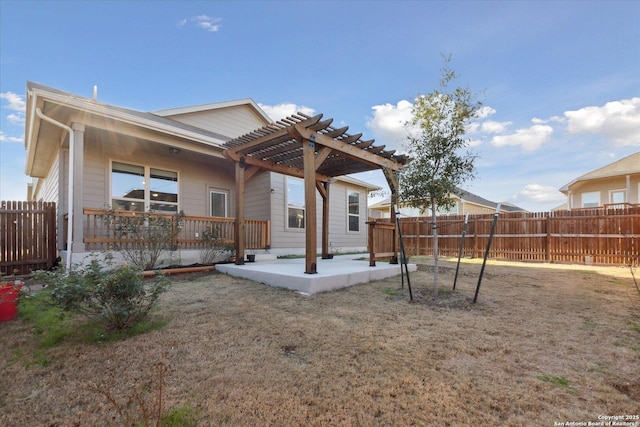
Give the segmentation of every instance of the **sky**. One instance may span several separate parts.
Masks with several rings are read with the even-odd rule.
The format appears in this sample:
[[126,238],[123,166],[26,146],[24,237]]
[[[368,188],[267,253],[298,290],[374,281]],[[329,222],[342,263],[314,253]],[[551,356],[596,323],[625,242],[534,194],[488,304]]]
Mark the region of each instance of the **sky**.
[[[414,99],[438,88],[444,55],[451,55],[450,67],[459,75],[451,85],[470,89],[484,105],[468,129],[469,148],[476,156],[476,178],[463,188],[494,202],[509,202],[531,211],[547,211],[566,201],[558,189],[582,175],[640,150],[640,1],[188,1],[34,1],[0,0],[0,200],[25,200],[26,194],[24,135],[26,84],[27,80],[90,98],[96,85],[100,102],[147,112],[252,97],[275,120],[298,111],[334,117],[334,125],[349,125],[349,131],[401,152],[406,149],[406,126]],[[355,175],[361,179],[388,189],[381,172]]]

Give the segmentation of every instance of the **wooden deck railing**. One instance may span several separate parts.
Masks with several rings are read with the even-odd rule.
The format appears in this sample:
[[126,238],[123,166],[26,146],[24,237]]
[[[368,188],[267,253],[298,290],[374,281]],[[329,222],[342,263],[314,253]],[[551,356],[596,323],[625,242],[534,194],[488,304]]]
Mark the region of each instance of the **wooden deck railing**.
[[[233,245],[234,239],[235,218],[223,217],[184,216],[181,223],[180,229],[171,245],[180,249],[204,249],[204,242],[202,238],[202,233],[207,230],[217,230],[218,235],[226,244]],[[84,208],[84,241],[86,250],[91,251],[109,250],[117,241],[115,230],[104,221],[105,210],[101,209]],[[264,220],[245,219],[245,249],[262,249],[269,248],[271,244],[270,227],[270,221]],[[135,216],[135,212],[122,211],[116,214],[123,216]],[[154,216],[172,218],[174,215],[158,214],[151,214]],[[123,243],[120,238],[119,244]]]

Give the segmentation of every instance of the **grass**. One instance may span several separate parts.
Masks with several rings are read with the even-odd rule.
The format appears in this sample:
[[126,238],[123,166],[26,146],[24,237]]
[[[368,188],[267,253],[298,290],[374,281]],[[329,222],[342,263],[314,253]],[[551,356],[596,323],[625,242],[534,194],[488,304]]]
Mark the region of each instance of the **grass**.
[[198,425],[198,414],[196,410],[189,405],[180,405],[170,409],[163,414],[160,421],[160,425],[163,427],[194,427]]
[[36,366],[47,367],[51,362],[50,349],[57,347],[66,341],[81,342],[93,344],[108,344],[160,329],[167,325],[168,320],[150,315],[132,327],[127,329],[104,331],[104,325],[96,321],[84,321],[75,316],[60,309],[47,304],[44,294],[37,293],[21,298],[18,308],[20,317],[26,325],[30,326],[33,334],[36,347],[28,357],[24,350],[19,347],[15,349],[15,356],[11,361],[23,360],[26,367]]
[[102,385],[122,404],[134,389],[153,399],[154,391],[152,367],[160,361],[170,367],[164,378],[162,419],[169,425],[304,425],[309,426],[342,425],[508,425],[512,426],[549,425],[564,419],[595,421],[598,414],[636,413],[640,396],[640,353],[637,349],[640,319],[625,289],[609,280],[621,271],[604,269],[586,277],[578,270],[556,265],[508,266],[490,263],[477,304],[470,306],[468,300],[475,293],[478,265],[463,264],[455,292],[443,291],[451,286],[454,270],[441,273],[440,304],[431,303],[431,296],[432,274],[424,270],[411,274],[416,299],[411,305],[398,277],[308,297],[220,274],[203,274],[175,282],[139,334],[110,339],[93,335],[84,322],[64,316],[72,332],[36,358],[40,362],[25,366],[19,362],[41,351],[35,331],[35,320],[19,319],[0,325],[0,384],[0,425],[113,425],[113,408],[88,388],[89,382]]
[[536,378],[544,382],[548,382],[562,387],[569,387],[569,382],[565,377],[561,376],[540,375],[536,377]]

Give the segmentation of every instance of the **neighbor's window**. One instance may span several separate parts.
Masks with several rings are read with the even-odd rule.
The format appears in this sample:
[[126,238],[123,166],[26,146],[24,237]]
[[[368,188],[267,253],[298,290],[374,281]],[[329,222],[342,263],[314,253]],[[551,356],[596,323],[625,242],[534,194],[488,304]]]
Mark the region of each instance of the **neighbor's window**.
[[287,206],[288,228],[297,229],[304,229],[305,225],[305,204],[304,185],[304,181],[298,178],[286,177],[287,187]]
[[178,177],[176,172],[117,162],[112,162],[111,175],[111,188],[112,208],[116,210],[161,212],[174,213],[178,211]]
[[358,192],[348,192],[348,231],[356,232],[359,231],[360,217],[360,198]]
[[587,193],[582,193],[582,207],[584,208],[597,207],[601,205],[600,202],[600,193],[598,192],[585,192]]
[[210,208],[211,216],[218,217],[227,217],[227,193],[222,191],[214,190],[210,190]]
[[620,204],[625,203],[626,195],[626,191],[624,190],[613,190],[611,191],[610,192],[610,203],[613,204]]

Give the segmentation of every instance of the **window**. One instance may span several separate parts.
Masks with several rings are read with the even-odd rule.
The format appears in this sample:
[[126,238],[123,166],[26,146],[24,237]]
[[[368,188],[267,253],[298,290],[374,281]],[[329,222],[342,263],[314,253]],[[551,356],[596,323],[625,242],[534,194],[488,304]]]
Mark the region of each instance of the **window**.
[[360,218],[360,200],[358,192],[348,192],[348,231],[355,232],[359,232]]
[[609,194],[610,198],[610,203],[613,204],[622,204],[626,202],[626,191],[624,190],[611,190]]
[[227,194],[228,193],[216,190],[210,190],[210,208],[211,216],[218,217],[227,217]]
[[111,186],[112,208],[116,210],[123,210],[145,212],[143,211],[174,213],[178,212],[178,177],[176,172],[117,162],[112,162],[111,175]]
[[286,177],[287,187],[287,206],[288,228],[295,229],[304,229],[305,225],[305,204],[304,185],[304,181],[298,178]]
[[600,193],[598,192],[585,192],[587,193],[582,193],[582,207],[584,208],[597,207],[601,205],[600,202]]

